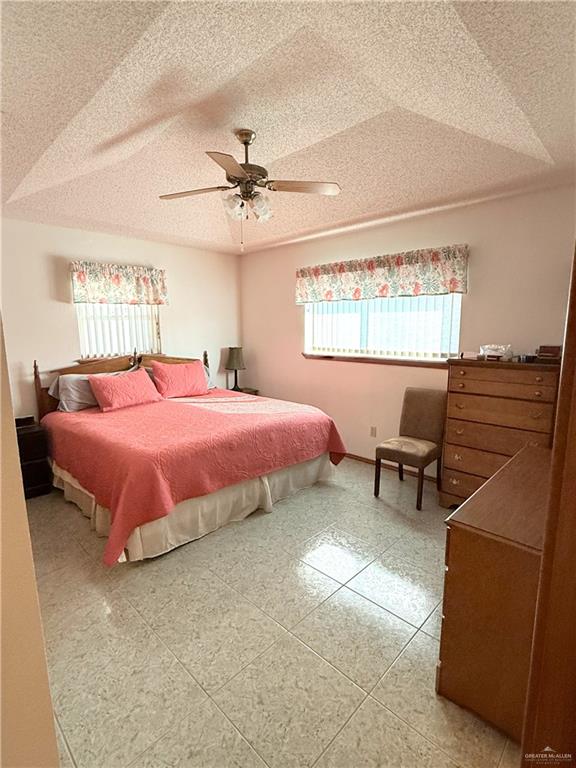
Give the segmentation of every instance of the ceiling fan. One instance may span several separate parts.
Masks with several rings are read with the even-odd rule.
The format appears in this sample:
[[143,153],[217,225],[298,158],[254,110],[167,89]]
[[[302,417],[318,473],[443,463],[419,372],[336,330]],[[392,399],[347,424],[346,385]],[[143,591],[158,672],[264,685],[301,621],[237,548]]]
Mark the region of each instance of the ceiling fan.
[[219,152],[207,152],[206,154],[225,171],[229,186],[218,186],[160,195],[160,199],[169,200],[212,192],[233,190],[238,189],[237,193],[227,196],[225,203],[227,212],[234,219],[240,220],[248,218],[248,208],[252,210],[257,220],[266,221],[270,218],[271,212],[267,198],[262,193],[262,191],[311,193],[332,196],[339,194],[341,190],[339,184],[332,182],[300,181],[292,180],[269,180],[266,168],[249,162],[249,146],[255,141],[256,133],[249,129],[239,129],[234,132],[239,142],[243,144],[245,154],[244,163],[238,163],[232,155]]

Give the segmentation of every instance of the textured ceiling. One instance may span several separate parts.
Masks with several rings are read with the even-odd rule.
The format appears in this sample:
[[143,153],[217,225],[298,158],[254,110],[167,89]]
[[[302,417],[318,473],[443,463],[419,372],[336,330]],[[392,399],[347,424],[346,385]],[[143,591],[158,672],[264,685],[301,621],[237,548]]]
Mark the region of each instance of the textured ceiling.
[[289,2],[285,0],[208,2],[2,2],[2,157],[4,214],[8,216],[225,250],[239,250],[239,225],[227,219],[220,194],[160,202],[159,194],[225,183],[223,172],[203,153],[207,150],[230,152],[242,160],[242,149],[231,132],[238,127],[252,127],[258,134],[250,160],[267,167],[271,178],[339,181],[343,191],[337,198],[270,192],[274,218],[265,223],[248,222],[243,230],[247,250],[362,221],[518,188],[565,182],[574,178],[574,41],[576,5],[570,2]]

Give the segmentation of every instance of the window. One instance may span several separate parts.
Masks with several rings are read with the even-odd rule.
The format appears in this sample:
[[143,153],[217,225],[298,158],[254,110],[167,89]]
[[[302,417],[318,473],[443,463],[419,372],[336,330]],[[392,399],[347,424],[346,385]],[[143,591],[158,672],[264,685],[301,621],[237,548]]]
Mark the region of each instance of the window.
[[84,358],[130,354],[135,348],[140,353],[159,353],[161,349],[159,310],[158,305],[142,304],[76,303],[80,339],[81,355]]
[[319,355],[360,356],[414,360],[441,360],[458,353],[462,294],[457,293],[449,294],[355,300],[328,301],[305,304],[305,353]]

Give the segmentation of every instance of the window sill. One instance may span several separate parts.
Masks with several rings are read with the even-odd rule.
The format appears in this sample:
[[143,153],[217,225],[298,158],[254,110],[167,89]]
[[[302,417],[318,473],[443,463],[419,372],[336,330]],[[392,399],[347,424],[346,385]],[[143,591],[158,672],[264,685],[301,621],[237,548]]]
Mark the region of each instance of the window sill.
[[433,368],[447,370],[447,360],[432,361],[424,360],[417,360],[386,358],[364,357],[339,356],[335,355],[325,355],[302,353],[302,356],[307,359],[314,360],[335,361],[339,362],[360,363],[386,365]]

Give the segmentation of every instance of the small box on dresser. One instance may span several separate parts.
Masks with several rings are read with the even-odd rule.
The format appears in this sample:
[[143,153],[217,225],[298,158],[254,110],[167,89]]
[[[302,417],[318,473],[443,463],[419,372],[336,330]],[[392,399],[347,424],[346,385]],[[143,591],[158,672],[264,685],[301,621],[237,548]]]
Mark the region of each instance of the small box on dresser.
[[447,415],[444,436],[442,483],[439,501],[441,506],[447,507],[461,503],[478,489],[514,455],[526,445],[534,447],[547,447],[551,446],[559,375],[559,364],[530,364],[449,359]]
[[16,429],[25,497],[29,498],[50,493],[52,486],[52,474],[48,459],[48,445],[46,433],[43,427],[27,417],[16,419]]

